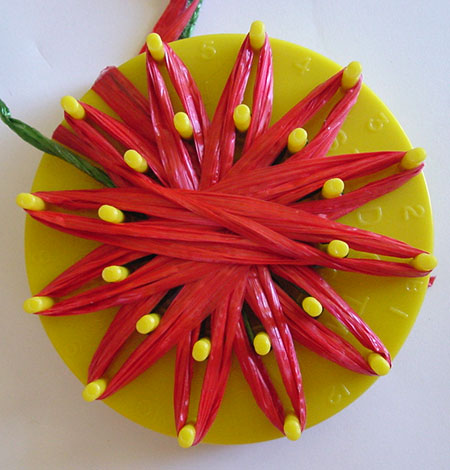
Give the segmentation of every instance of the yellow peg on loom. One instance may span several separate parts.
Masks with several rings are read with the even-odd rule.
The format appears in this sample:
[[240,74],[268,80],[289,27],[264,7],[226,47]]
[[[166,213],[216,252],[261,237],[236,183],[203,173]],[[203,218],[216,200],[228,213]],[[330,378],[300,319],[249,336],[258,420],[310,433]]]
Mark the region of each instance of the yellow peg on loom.
[[315,297],[309,296],[303,299],[302,303],[302,307],[305,312],[310,316],[313,317],[317,317],[323,312],[323,308],[322,305],[319,300],[318,301]]
[[333,178],[326,181],[323,186],[321,191],[322,197],[326,199],[330,199],[338,197],[342,194],[345,186],[344,181],[339,178]]
[[248,106],[244,104],[240,104],[234,109],[233,116],[235,126],[239,132],[246,132],[250,126],[251,120],[251,112]]
[[343,241],[339,240],[333,240],[328,244],[327,249],[327,253],[331,256],[335,258],[344,258],[348,255],[349,251],[349,247],[347,243]]
[[141,154],[134,150],[130,149],[125,152],[123,157],[126,164],[131,168],[136,171],[140,173],[145,173],[148,169],[148,165],[145,159],[141,155]]
[[35,296],[26,300],[23,305],[23,308],[26,313],[35,314],[49,309],[53,306],[55,302],[51,297],[45,296]]
[[149,51],[151,55],[155,61],[159,62],[163,61],[165,55],[164,46],[161,38],[159,34],[155,33],[152,33],[147,36],[146,43]]
[[307,131],[302,128],[295,128],[289,135],[287,144],[288,150],[291,154],[295,154],[304,148],[307,143],[308,137]]
[[437,265],[437,259],[434,255],[427,253],[422,253],[413,258],[410,263],[416,270],[421,271],[430,271],[434,269]]
[[410,150],[406,152],[400,163],[400,167],[405,170],[413,169],[419,166],[426,158],[426,152],[423,148],[415,148]]
[[119,282],[125,280],[129,276],[130,272],[128,268],[121,266],[112,265],[107,267],[103,269],[102,273],[102,277],[105,282],[112,283]]
[[198,362],[202,362],[206,360],[209,356],[211,349],[211,342],[209,338],[205,337],[204,337],[195,342],[192,351],[192,356],[194,360]]
[[80,120],[85,118],[86,113],[83,107],[75,97],[71,96],[64,96],[61,100],[61,105],[65,112],[75,119]]
[[147,334],[155,330],[158,326],[161,318],[159,314],[155,313],[151,313],[142,316],[136,323],[136,329],[138,333],[143,334]]
[[252,49],[256,51],[260,50],[264,44],[265,40],[265,34],[266,30],[265,25],[262,21],[254,21],[251,25],[249,34],[250,42]]
[[30,193],[21,193],[17,195],[16,200],[17,205],[22,208],[27,210],[38,211],[45,210],[45,202],[41,198]]
[[125,214],[120,210],[110,205],[103,205],[98,209],[98,214],[99,218],[107,222],[113,223],[117,224],[125,221]]
[[271,342],[269,337],[267,333],[265,332],[260,332],[254,336],[253,345],[255,350],[258,355],[262,356],[266,355],[270,352],[271,348]]
[[298,419],[295,415],[290,413],[286,415],[283,429],[285,434],[288,439],[294,441],[299,439],[301,435],[301,428],[300,423]]
[[348,90],[354,87],[358,82],[360,78],[362,71],[362,66],[358,61],[353,61],[344,69],[341,82],[341,86],[343,90]]
[[185,112],[179,112],[174,115],[173,122],[176,129],[180,136],[184,139],[188,140],[192,138],[193,134],[193,127],[191,122],[188,116]]
[[195,439],[196,434],[196,430],[193,424],[186,424],[180,431],[178,434],[178,444],[183,448],[188,448],[192,446]]
[[377,353],[371,353],[368,357],[368,362],[373,371],[378,375],[381,376],[387,375],[390,370],[390,366],[387,360],[379,354]]
[[87,384],[84,389],[82,393],[84,400],[89,402],[94,401],[100,397],[104,392],[106,388],[107,384],[106,379],[101,378]]

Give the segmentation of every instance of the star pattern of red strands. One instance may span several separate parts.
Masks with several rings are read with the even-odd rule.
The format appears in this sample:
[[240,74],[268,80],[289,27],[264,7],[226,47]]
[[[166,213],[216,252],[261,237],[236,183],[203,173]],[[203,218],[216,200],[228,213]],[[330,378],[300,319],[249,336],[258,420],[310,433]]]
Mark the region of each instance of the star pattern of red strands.
[[[89,383],[107,377],[107,385],[100,399],[106,398],[131,382],[170,350],[176,346],[174,405],[177,433],[189,422],[190,387],[193,374],[192,346],[203,335],[210,336],[211,348],[205,371],[196,420],[194,445],[201,441],[213,423],[226,388],[234,352],[257,403],[274,426],[284,433],[286,415],[293,416],[303,430],[306,422],[306,408],[300,368],[294,346],[295,341],[341,366],[361,374],[375,374],[366,358],[356,348],[311,316],[294,300],[287,285],[296,288],[319,300],[323,307],[349,330],[364,348],[381,356],[390,365],[390,355],[378,337],[318,273],[317,266],[371,275],[413,277],[428,275],[408,262],[424,251],[394,239],[340,223],[335,220],[368,202],[399,187],[421,171],[422,165],[406,171],[399,166],[406,152],[391,151],[325,156],[360,92],[361,77],[354,87],[341,92],[342,70],[318,86],[269,128],[273,97],[272,53],[268,37],[259,51],[252,50],[249,35],[244,40],[213,117],[209,119],[197,87],[185,65],[165,42],[163,62],[157,63],[147,49],[148,99],[114,66],[105,70],[92,88],[120,117],[120,121],[84,103],[85,119],[64,116],[71,129],[59,125],[53,138],[94,161],[106,171],[116,187],[103,189],[38,192],[34,193],[56,210],[28,211],[33,218],[59,231],[99,242],[99,246],[51,282],[38,295],[59,299],[51,307],[38,313],[45,316],[79,315],[119,306],[93,357],[88,372]],[[282,404],[263,362],[251,344],[244,313],[247,309],[268,335],[290,403]],[[290,131],[305,124],[335,97],[339,98],[317,133],[304,148],[278,164],[276,159],[284,150]],[[114,375],[108,377],[108,369],[121,348],[135,331],[136,322],[144,315],[161,308],[161,322],[129,356]],[[232,111],[242,103],[253,61],[256,65],[251,124],[245,135],[240,159],[235,162],[236,132]],[[367,177],[394,165],[399,171],[330,200],[312,197],[331,178],[351,179]],[[193,139],[183,140],[173,125],[174,111],[160,68],[165,68],[192,126]],[[333,257],[318,247],[337,239],[356,250],[403,259],[407,262]],[[126,279],[74,293],[111,265],[127,266],[131,274]],[[115,223],[71,213],[77,210],[97,210],[106,203],[125,212],[125,222]],[[136,172],[123,161],[123,149],[135,149],[148,163],[147,173]]]

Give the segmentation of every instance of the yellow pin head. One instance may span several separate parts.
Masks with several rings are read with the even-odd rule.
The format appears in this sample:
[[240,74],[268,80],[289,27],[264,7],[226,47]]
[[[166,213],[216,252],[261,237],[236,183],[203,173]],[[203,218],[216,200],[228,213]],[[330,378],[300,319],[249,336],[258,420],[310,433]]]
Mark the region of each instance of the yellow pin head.
[[17,205],[22,208],[28,210],[36,211],[40,211],[45,209],[45,202],[41,198],[30,193],[21,193],[17,195],[16,200]]
[[159,34],[155,33],[152,33],[147,36],[146,43],[149,51],[151,55],[155,61],[160,62],[164,59],[165,55],[164,45],[161,38]]
[[285,418],[283,429],[285,434],[288,439],[294,441],[299,439],[301,435],[301,428],[300,423],[297,417],[293,414],[288,414]]
[[265,356],[266,355],[270,352],[271,348],[271,342],[269,337],[267,333],[265,332],[260,332],[254,337],[253,344],[254,348],[257,354],[261,356]]
[[110,283],[119,282],[124,280],[128,277],[130,273],[129,269],[123,266],[119,266],[113,265],[114,266],[109,266],[103,269],[102,273],[102,277],[104,281]]
[[261,21],[254,21],[251,25],[249,35],[250,39],[250,43],[253,50],[257,51],[261,49],[264,44],[266,36],[265,34],[266,32],[265,24]]
[[148,169],[148,165],[146,161],[137,151],[130,149],[125,152],[123,157],[126,164],[131,168],[136,171],[141,173],[145,173]]
[[406,152],[402,159],[400,163],[400,167],[405,170],[413,169],[419,166],[426,158],[426,151],[422,148],[415,148]]
[[434,269],[437,265],[437,259],[434,255],[427,253],[421,253],[414,258],[410,263],[416,270],[421,271],[430,271]]
[[362,71],[362,66],[358,61],[353,61],[345,68],[342,77],[341,83],[341,87],[346,90],[353,88],[358,82],[360,78]]
[[125,216],[123,212],[113,206],[109,205],[103,205],[98,209],[98,214],[99,218],[107,222],[114,223],[121,223],[125,221]]
[[192,124],[188,116],[185,112],[179,112],[174,115],[173,122],[176,129],[180,136],[184,139],[191,139],[193,135],[193,129]]
[[333,178],[326,181],[322,188],[321,195],[326,199],[330,199],[338,197],[342,194],[345,186],[344,181],[339,178]]
[[204,337],[195,342],[192,351],[192,356],[194,360],[198,362],[202,362],[206,360],[209,356],[211,349],[211,342],[209,338]]
[[239,132],[246,132],[250,126],[251,118],[251,112],[248,106],[244,104],[239,104],[234,110],[233,115],[234,123]]
[[297,153],[305,147],[307,143],[308,137],[307,131],[302,128],[296,128],[288,135],[288,145],[287,143],[288,151],[292,154]]
[[61,105],[65,112],[75,119],[80,120],[85,118],[86,113],[83,107],[75,97],[71,96],[64,96],[61,100]]
[[106,388],[107,384],[106,379],[98,379],[94,381],[87,384],[84,389],[82,393],[84,400],[89,402],[94,401],[100,397],[104,392]]
[[304,298],[302,302],[302,307],[305,312],[312,317],[317,317],[323,312],[323,308],[321,303],[315,298],[310,296],[305,298]]
[[183,448],[188,448],[192,446],[195,439],[196,434],[196,430],[193,424],[186,424],[180,431],[178,434],[178,444]]
[[51,297],[43,296],[35,296],[26,300],[23,305],[23,308],[26,313],[35,314],[49,309],[53,306],[55,302]]
[[136,323],[136,329],[138,333],[143,334],[147,334],[155,330],[158,326],[161,318],[159,314],[155,313],[150,313],[152,314],[147,314],[141,317]]
[[333,240],[328,244],[327,249],[327,253],[331,256],[335,258],[344,258],[348,255],[349,251],[349,247],[347,243],[343,241],[339,240]]
[[368,357],[368,362],[373,371],[378,375],[381,376],[387,375],[390,370],[390,366],[387,360],[379,354],[377,353],[371,353]]

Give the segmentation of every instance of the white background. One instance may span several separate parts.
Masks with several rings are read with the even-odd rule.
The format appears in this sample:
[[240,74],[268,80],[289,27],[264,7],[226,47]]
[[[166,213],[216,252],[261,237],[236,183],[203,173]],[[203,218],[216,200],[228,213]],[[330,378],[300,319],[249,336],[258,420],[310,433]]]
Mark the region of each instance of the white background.
[[[29,296],[23,258],[24,216],[14,203],[16,193],[29,189],[41,154],[24,143],[4,127],[0,126],[1,149],[0,282],[2,310],[0,316],[0,468],[9,470],[174,469],[276,468],[311,469],[445,469],[450,465],[449,386],[450,358],[448,212],[449,186],[449,71],[450,18],[448,1],[380,0],[376,1],[206,0],[195,33],[246,32],[253,19],[264,20],[270,35],[300,44],[343,64],[356,59],[363,63],[366,83],[385,101],[403,126],[414,145],[426,147],[429,157],[425,172],[431,194],[436,227],[437,281],[429,292],[412,333],[396,359],[394,369],[352,405],[329,420],[307,431],[297,443],[282,440],[245,446],[221,446],[201,445],[188,451],[177,448],[176,441],[133,424],[100,403],[88,405],[80,399],[81,386],[58,357],[37,321],[22,313],[22,301]],[[167,0],[0,0],[0,96],[9,106],[14,114],[49,135],[63,117],[58,102],[64,94],[82,95],[105,65],[118,65],[134,55],[165,6]]]

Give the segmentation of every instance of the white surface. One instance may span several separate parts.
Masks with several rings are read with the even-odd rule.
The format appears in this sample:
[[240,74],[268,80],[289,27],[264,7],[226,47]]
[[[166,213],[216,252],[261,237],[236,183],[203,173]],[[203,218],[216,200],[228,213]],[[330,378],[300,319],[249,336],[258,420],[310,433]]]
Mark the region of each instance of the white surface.
[[[448,49],[450,16],[447,1],[403,1],[379,0],[375,2],[272,0],[205,0],[195,35],[222,32],[245,32],[254,18],[265,21],[270,35],[306,46],[342,64],[357,59],[363,63],[366,83],[385,101],[403,126],[414,145],[426,147],[429,157],[425,172],[430,189],[436,222],[436,253],[440,261],[436,283],[429,293],[417,322],[390,375],[378,381],[367,393],[340,414],[306,432],[297,444],[284,440],[246,446],[219,446],[201,445],[187,452],[178,448],[174,440],[133,424],[100,403],[88,405],[81,400],[81,387],[53,350],[38,322],[22,313],[21,303],[28,295],[23,256],[24,217],[13,202],[16,194],[29,188],[41,155],[1,125],[1,232],[0,281],[2,296],[0,355],[0,468],[10,470],[173,469],[278,468],[282,466],[297,469],[441,469],[448,468],[450,457],[449,341],[448,300],[449,266],[448,231],[449,139],[448,110],[450,106]],[[14,116],[37,127],[48,136],[62,118],[58,99],[65,94],[82,95],[104,66],[123,62],[133,55],[165,6],[166,0],[45,0],[0,0],[1,21],[0,36],[0,97],[9,105]]]

